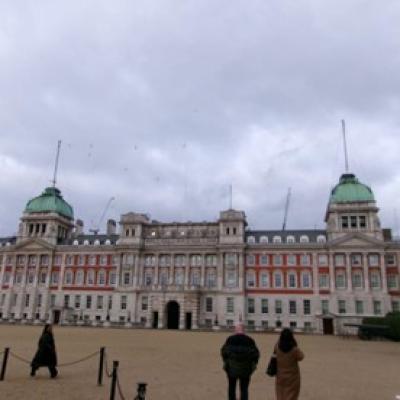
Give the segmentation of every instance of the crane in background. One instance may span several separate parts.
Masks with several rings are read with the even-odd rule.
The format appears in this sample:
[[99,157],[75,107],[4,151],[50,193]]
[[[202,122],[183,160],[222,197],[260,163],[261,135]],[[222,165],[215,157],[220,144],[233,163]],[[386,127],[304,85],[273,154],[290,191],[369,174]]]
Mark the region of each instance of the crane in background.
[[287,223],[288,213],[290,204],[291,194],[291,189],[289,186],[288,191],[287,195],[284,213],[284,219],[283,223],[282,230],[285,231]]
[[94,228],[88,230],[91,232],[96,235],[99,233],[100,229],[100,225],[101,225],[108,210],[111,204],[115,199],[114,197],[111,197],[106,204],[106,205],[102,214],[97,224]]

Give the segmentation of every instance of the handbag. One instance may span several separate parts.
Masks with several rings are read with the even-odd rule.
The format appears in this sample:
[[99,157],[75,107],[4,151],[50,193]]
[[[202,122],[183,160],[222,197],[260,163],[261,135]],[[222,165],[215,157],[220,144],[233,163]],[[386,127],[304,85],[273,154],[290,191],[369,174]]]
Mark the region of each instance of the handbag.
[[266,374],[271,377],[272,377],[276,376],[277,372],[277,359],[275,354],[273,354],[270,359],[266,370]]

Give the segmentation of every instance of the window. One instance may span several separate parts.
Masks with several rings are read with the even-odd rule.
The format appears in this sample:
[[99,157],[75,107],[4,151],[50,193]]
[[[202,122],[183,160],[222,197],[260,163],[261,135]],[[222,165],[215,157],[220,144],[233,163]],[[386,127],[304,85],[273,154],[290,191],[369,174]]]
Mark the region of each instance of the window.
[[147,311],[148,309],[148,297],[146,296],[142,296],[141,301],[141,310],[143,311]]
[[15,283],[17,284],[21,284],[22,282],[22,276],[23,276],[22,272],[17,272],[16,274]]
[[281,273],[275,273],[274,276],[274,286],[275,288],[279,288],[282,287],[282,277]]
[[112,300],[113,298],[111,294],[109,297],[108,295],[108,310],[111,310],[112,308]]
[[246,260],[247,265],[254,265],[255,263],[255,256],[253,255],[247,255]]
[[73,263],[73,259],[72,255],[67,255],[66,258],[66,265],[71,266]]
[[338,255],[335,255],[335,266],[344,266],[345,264],[344,255],[340,254],[336,254]]
[[352,254],[350,260],[351,258],[351,265],[360,266],[361,264],[361,255],[359,254]]
[[215,255],[207,255],[206,258],[206,265],[209,266],[216,266],[217,264],[217,256]]
[[56,295],[52,294],[50,297],[50,306],[53,307],[56,305]]
[[51,283],[54,285],[58,284],[59,280],[59,272],[57,271],[53,271],[51,274]]
[[28,284],[32,284],[34,283],[35,275],[35,271],[31,269],[30,269],[28,273]]
[[274,236],[273,239],[273,243],[275,244],[279,244],[283,241],[282,240],[280,236]]
[[25,256],[23,255],[18,255],[17,258],[17,263],[19,266],[23,266],[25,263]]
[[275,300],[275,314],[282,314],[282,300]]
[[279,266],[282,265],[282,256],[280,255],[274,255],[273,258],[273,263],[275,266]]
[[389,274],[387,276],[388,288],[390,289],[394,289],[398,287],[398,282],[397,275]]
[[295,300],[290,300],[289,303],[289,313],[292,314],[296,314],[297,312],[297,305]]
[[34,255],[29,255],[28,260],[28,265],[31,266],[36,266],[36,256]]
[[260,237],[260,243],[268,243],[268,237],[263,235],[263,236]]
[[250,244],[254,244],[255,242],[255,237],[253,236],[248,236],[247,239],[247,243]]
[[119,263],[119,259],[120,259],[118,255],[113,255],[112,258],[112,264],[113,266],[117,266]]
[[198,269],[193,269],[195,270],[191,271],[190,277],[190,281],[192,285],[196,286],[200,285],[200,270]]
[[249,314],[253,314],[255,311],[255,302],[254,298],[248,298],[247,301],[247,311]]
[[153,281],[153,273],[151,268],[146,268],[144,274],[144,285],[147,286],[151,286]]
[[236,269],[227,269],[226,272],[226,286],[230,288],[236,287],[237,285],[237,278]]
[[311,286],[311,277],[309,273],[303,273],[302,276],[302,287],[305,288],[310,288]]
[[79,255],[78,258],[78,265],[80,265],[81,266],[85,264],[85,256],[81,255]]
[[268,265],[268,256],[266,255],[261,255],[260,260],[260,264],[263,265]]
[[93,270],[89,270],[87,273],[87,278],[86,276],[87,282],[87,284],[90,285],[94,285],[94,272]]
[[123,295],[120,298],[120,308],[121,310],[125,310],[127,307],[127,296]]
[[317,238],[317,243],[325,243],[326,241],[326,237],[323,235],[318,235]]
[[392,301],[392,311],[395,312],[400,312],[400,302],[398,301]]
[[304,299],[303,302],[303,311],[304,315],[310,315],[311,313],[311,300],[307,299]]
[[100,265],[104,266],[105,265],[107,264],[107,256],[105,255],[101,255],[100,258]]
[[105,276],[106,276],[105,272],[101,270],[101,272],[100,270],[97,276],[97,281],[98,285],[105,285]]
[[290,329],[293,330],[297,328],[297,322],[295,321],[290,321],[289,324]]
[[96,265],[96,256],[94,255],[90,255],[89,258],[89,265],[92,266]]
[[115,272],[111,272],[109,275],[109,284],[111,285],[115,285],[116,283],[116,274]]
[[358,273],[353,273],[352,278],[352,284],[353,288],[361,288],[363,287],[362,280],[362,273],[360,272],[356,272]]
[[184,282],[184,270],[181,268],[180,268],[175,271],[175,284],[178,285],[182,285]]
[[350,216],[350,224],[351,228],[357,228],[357,216]]
[[11,303],[11,307],[12,305],[13,307],[16,306],[18,298],[18,294],[14,293],[16,294],[13,294]]
[[225,261],[225,265],[237,265],[238,263],[238,258],[237,254],[231,253],[225,254],[225,258],[224,256]]
[[210,297],[206,297],[206,312],[213,312],[213,299]]
[[371,288],[373,289],[377,289],[381,288],[381,284],[380,273],[378,272],[372,272],[371,275]]
[[103,296],[97,296],[97,302],[96,306],[98,310],[103,309]]
[[263,329],[266,329],[264,330],[268,329],[268,321],[264,320],[262,322],[261,320],[261,325]]
[[164,268],[162,268],[160,272],[159,284],[160,283],[162,285],[167,285],[168,283],[168,269]]
[[289,235],[288,237],[287,235],[286,242],[286,243],[291,244],[295,243],[295,237],[291,235]]
[[255,273],[252,271],[248,271],[246,274],[246,284],[248,288],[254,288],[255,286]]
[[144,259],[144,265],[147,266],[154,266],[155,264],[155,256],[153,255],[146,255]]
[[226,312],[229,313],[234,313],[234,299],[233,297],[229,297],[227,298],[226,299]]
[[48,265],[49,261],[49,256],[47,255],[41,255],[40,260],[40,264],[46,266]]
[[75,308],[78,309],[80,308],[81,304],[81,296],[79,295],[75,295]]
[[309,241],[309,237],[306,235],[302,235],[300,238],[300,243],[308,243]]
[[86,298],[86,309],[91,309],[92,303],[92,297],[91,295],[87,295]]
[[84,281],[84,272],[83,270],[79,270],[76,272],[75,279],[75,284],[78,285],[83,285]]
[[329,312],[329,300],[321,300],[321,308],[322,314],[328,314]]
[[364,306],[363,301],[359,300],[356,300],[355,302],[355,306],[356,314],[363,314],[364,312]]
[[328,256],[324,254],[319,254],[318,257],[318,265],[323,266],[327,266],[328,264]]
[[30,300],[30,296],[31,295],[27,294],[25,296],[25,307],[29,307]]
[[268,312],[268,299],[261,299],[261,313],[263,314],[267,314]]
[[346,312],[346,301],[344,300],[338,300],[338,310],[339,314],[345,314]]
[[329,286],[329,275],[327,274],[320,274],[319,277],[319,287],[322,288],[328,288]]
[[263,287],[268,287],[269,283],[269,279],[267,278],[269,278],[268,273],[262,273],[260,276],[260,286]]
[[211,268],[212,269],[208,268],[206,274],[206,284],[208,288],[211,288],[216,286],[216,273],[215,269]]
[[293,266],[296,265],[296,256],[294,255],[288,255],[287,258],[287,265]]
[[366,216],[359,216],[359,227],[362,228],[366,228]]
[[291,288],[296,288],[297,286],[296,278],[296,274],[294,273],[289,273],[288,276],[288,287]]
[[375,255],[370,255],[368,256],[369,262],[369,266],[379,266],[379,255],[373,254]]
[[385,256],[386,260],[386,264],[389,265],[396,265],[396,258],[395,254],[389,254]]
[[373,301],[373,307],[374,313],[375,315],[379,315],[382,314],[381,301]]
[[307,255],[302,255],[301,258],[301,264],[302,266],[306,266],[310,265],[310,256],[306,254]]
[[341,289],[345,288],[345,277],[344,273],[337,273],[336,276],[336,288]]
[[67,285],[71,285],[73,281],[73,272],[71,270],[67,270],[65,273],[64,283]]
[[62,257],[61,255],[56,255],[54,258],[54,264],[55,266],[59,266],[61,265]]
[[64,306],[65,308],[69,308],[70,296],[68,295],[64,295]]

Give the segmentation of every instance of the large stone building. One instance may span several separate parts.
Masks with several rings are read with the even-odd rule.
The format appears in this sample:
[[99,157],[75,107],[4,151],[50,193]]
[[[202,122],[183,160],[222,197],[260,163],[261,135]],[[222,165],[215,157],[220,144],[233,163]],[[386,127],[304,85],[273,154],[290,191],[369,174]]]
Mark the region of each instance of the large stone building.
[[130,212],[121,216],[118,232],[116,221],[108,220],[106,234],[83,234],[83,222],[74,220],[73,209],[63,198],[57,188],[48,188],[39,196],[29,201],[23,213],[17,237],[0,238],[0,321],[19,323],[38,323],[48,321],[67,324],[115,325],[189,329],[204,327],[229,327],[241,319],[252,329],[271,329],[284,326],[324,333],[342,333],[346,323],[358,322],[365,316],[380,315],[400,309],[399,273],[400,245],[391,239],[390,231],[381,229],[376,203],[371,189],[358,181],[354,174],[343,174],[331,193],[325,217],[326,230],[253,231],[247,228],[245,212],[231,209],[222,212],[216,222],[163,223],[149,219],[147,215]]

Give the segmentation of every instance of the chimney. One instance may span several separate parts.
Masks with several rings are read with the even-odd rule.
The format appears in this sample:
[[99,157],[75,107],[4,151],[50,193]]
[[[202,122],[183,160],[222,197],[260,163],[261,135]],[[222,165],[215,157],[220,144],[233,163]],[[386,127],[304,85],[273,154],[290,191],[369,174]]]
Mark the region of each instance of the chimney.
[[112,219],[110,219],[107,221],[107,225],[106,230],[107,235],[114,235],[116,232],[116,221]]
[[81,219],[77,219],[76,221],[75,228],[75,236],[81,235],[85,232],[83,232],[84,228],[84,224],[82,220]]

